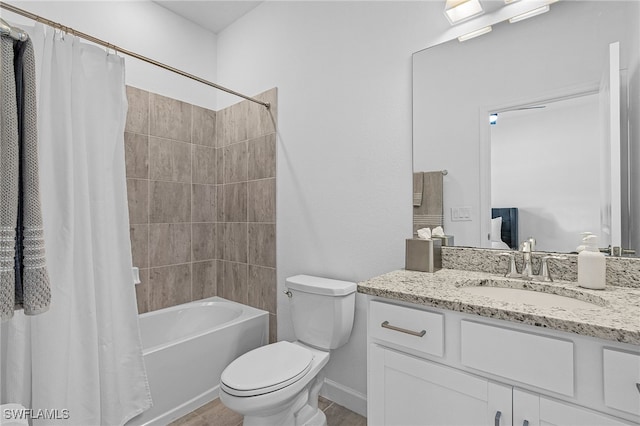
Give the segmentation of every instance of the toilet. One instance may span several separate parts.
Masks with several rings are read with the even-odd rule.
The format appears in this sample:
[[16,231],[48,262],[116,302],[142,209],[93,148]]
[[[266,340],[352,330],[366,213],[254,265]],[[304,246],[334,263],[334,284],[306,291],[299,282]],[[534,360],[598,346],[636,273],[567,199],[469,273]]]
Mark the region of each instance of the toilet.
[[289,298],[291,314],[296,338],[295,342],[282,341],[257,348],[241,356],[228,365],[221,375],[220,390],[220,401],[229,408],[244,416],[243,426],[266,425],[326,426],[326,417],[318,407],[318,395],[324,381],[324,367],[330,358],[330,351],[344,345],[350,337],[354,316],[356,283],[304,275],[298,275],[286,279],[286,293]]

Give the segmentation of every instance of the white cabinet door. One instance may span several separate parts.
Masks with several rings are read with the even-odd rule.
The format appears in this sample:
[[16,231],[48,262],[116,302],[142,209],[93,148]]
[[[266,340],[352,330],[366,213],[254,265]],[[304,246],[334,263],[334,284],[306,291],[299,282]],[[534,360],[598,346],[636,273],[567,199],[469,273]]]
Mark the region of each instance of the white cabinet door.
[[562,402],[545,398],[540,396],[540,426],[629,426],[630,424],[614,418],[579,407]]
[[514,388],[513,391],[513,426],[540,426],[540,395]]
[[370,349],[369,412],[368,425],[405,426],[415,425],[424,426],[475,425],[500,426],[512,426],[512,387],[499,384],[447,367],[373,344]]

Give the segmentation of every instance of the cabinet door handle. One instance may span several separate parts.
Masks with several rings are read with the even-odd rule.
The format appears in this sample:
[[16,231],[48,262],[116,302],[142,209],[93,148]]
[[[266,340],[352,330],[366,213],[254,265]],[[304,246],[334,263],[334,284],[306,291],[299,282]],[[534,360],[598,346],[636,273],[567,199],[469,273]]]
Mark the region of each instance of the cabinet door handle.
[[494,421],[495,426],[500,426],[500,420],[502,415],[501,411],[497,411],[495,417],[495,423]]
[[529,426],[529,422],[528,420],[524,420],[523,425],[524,426]]
[[636,387],[638,390],[639,393],[640,391],[640,383],[636,383]]
[[381,327],[408,334],[419,337],[423,337],[426,333],[426,329],[419,332],[414,331],[403,328],[397,327],[389,324],[389,321],[384,321],[381,325]]

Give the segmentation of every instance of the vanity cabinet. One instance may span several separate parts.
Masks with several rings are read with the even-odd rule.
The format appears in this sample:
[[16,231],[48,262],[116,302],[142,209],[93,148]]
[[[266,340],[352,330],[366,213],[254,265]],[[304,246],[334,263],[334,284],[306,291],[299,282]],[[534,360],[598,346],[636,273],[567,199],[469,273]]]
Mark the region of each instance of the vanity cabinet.
[[373,373],[369,383],[368,396],[369,409],[368,418],[368,425],[438,426],[455,425],[466,425],[491,426],[498,424],[503,426],[512,424],[499,420],[511,418],[511,387],[507,386],[479,377],[380,346],[375,345],[371,348],[370,367]]
[[636,348],[596,339],[549,331],[540,332],[533,327],[410,304],[390,303],[384,299],[371,298],[369,302],[368,347],[368,424],[395,426],[421,425],[560,426],[619,426],[640,424],[640,394],[635,385],[640,379],[640,355],[628,350]]

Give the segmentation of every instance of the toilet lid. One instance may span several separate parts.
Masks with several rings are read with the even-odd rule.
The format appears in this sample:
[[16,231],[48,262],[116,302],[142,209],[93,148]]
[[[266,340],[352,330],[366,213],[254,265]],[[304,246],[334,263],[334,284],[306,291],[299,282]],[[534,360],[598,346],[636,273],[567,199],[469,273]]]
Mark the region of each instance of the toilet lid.
[[224,370],[221,376],[221,386],[225,392],[238,396],[254,396],[276,391],[285,387],[299,380],[310,370],[313,358],[312,352],[304,347],[284,341],[283,341],[261,347],[246,353],[235,360]]

